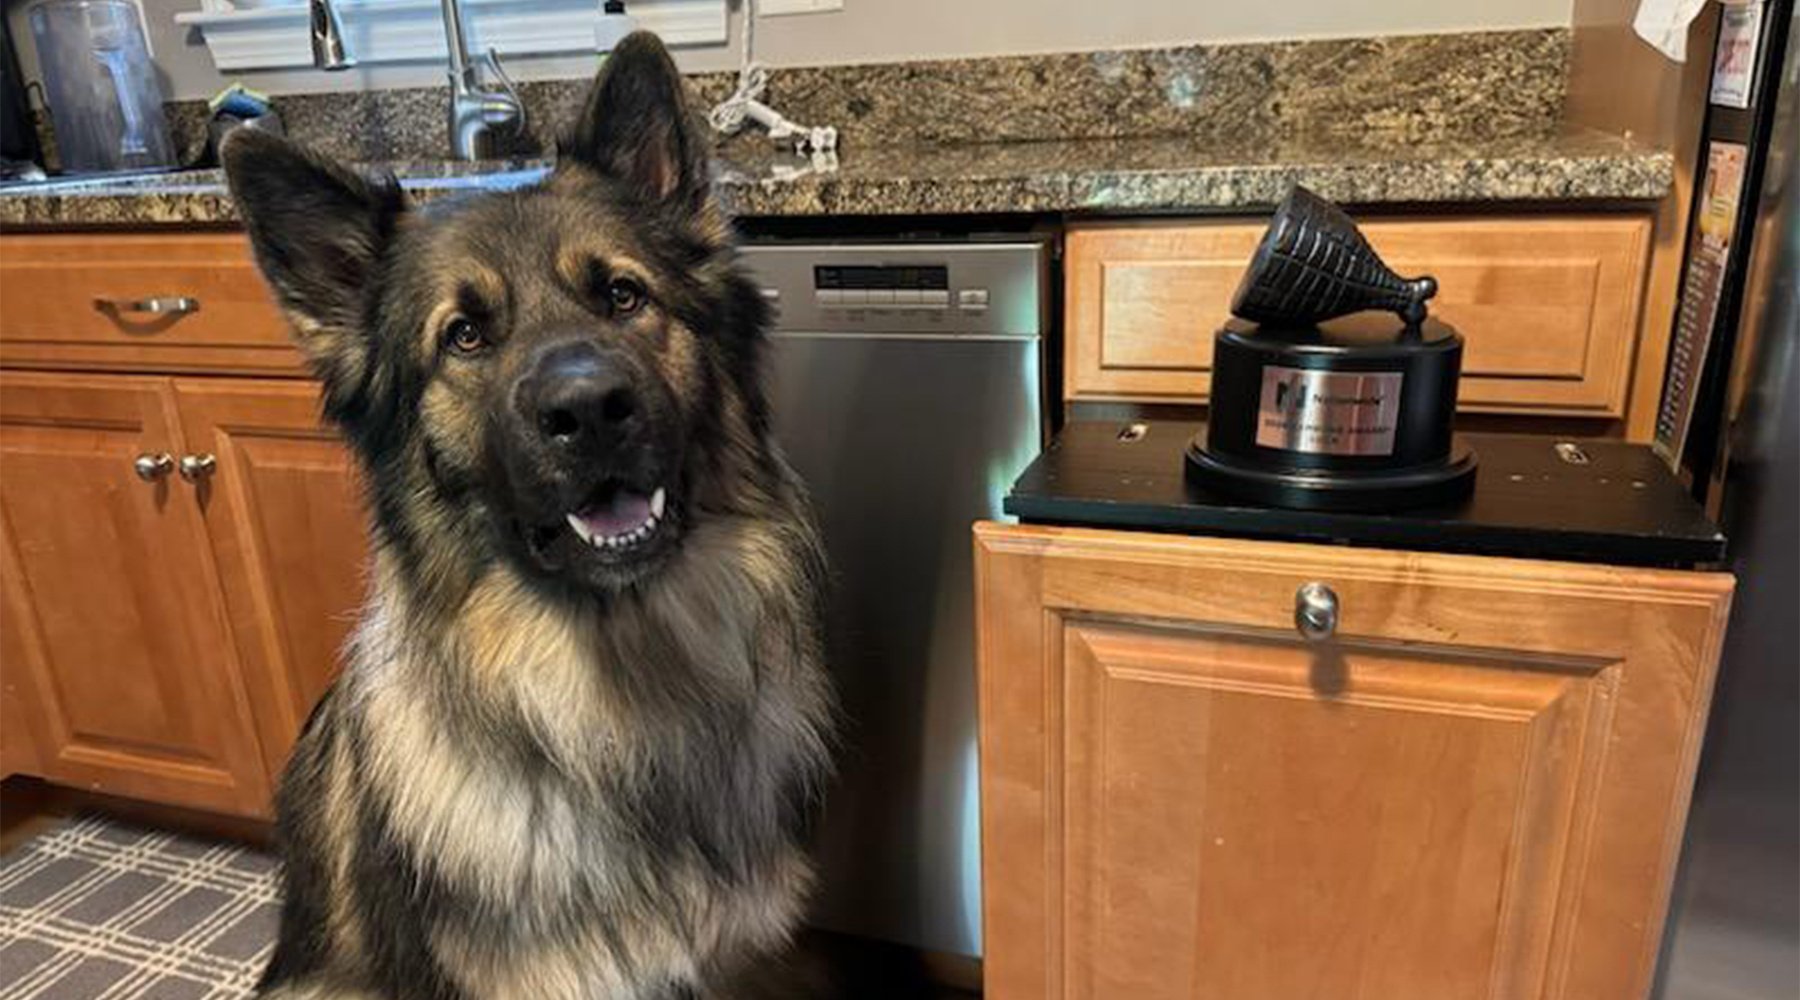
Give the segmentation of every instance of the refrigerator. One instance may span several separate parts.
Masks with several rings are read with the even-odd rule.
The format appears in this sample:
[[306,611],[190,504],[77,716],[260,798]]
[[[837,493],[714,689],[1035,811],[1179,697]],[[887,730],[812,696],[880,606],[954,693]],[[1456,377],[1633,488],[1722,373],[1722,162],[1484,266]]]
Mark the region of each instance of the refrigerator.
[[1800,32],[1784,5],[1764,8],[1763,65],[1745,102],[1757,117],[1740,121],[1750,171],[1715,312],[1730,323],[1712,331],[1713,347],[1694,374],[1711,389],[1696,401],[1688,436],[1668,453],[1730,537],[1729,560],[1738,584],[1653,996],[1666,1000],[1769,1000],[1800,995],[1800,581],[1800,385],[1800,94]]

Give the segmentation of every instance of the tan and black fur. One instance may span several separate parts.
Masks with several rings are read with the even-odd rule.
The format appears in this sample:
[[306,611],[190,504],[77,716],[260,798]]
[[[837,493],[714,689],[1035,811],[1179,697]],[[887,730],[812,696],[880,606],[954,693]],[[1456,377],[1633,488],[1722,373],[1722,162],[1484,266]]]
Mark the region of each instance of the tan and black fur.
[[[366,473],[375,544],[372,594],[338,680],[307,724],[283,781],[277,810],[287,874],[279,944],[261,984],[266,998],[577,998],[615,1000],[748,997],[772,992],[764,969],[793,933],[810,881],[801,842],[828,766],[830,699],[820,662],[821,553],[801,488],[772,443],[759,378],[767,307],[736,265],[727,222],[710,198],[704,144],[683,107],[681,79],[653,36],[634,35],[610,57],[552,176],[536,187],[415,211],[390,179],[370,179],[269,136],[244,132],[226,144],[224,165],[260,264]],[[640,512],[654,484],[667,512],[615,552],[572,531],[580,511]]]

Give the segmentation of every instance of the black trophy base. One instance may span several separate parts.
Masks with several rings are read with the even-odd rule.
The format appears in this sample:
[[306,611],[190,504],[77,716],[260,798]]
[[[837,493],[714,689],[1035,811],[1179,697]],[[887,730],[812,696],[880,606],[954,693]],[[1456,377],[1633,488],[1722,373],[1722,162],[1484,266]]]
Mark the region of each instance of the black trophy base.
[[1441,463],[1387,470],[1296,469],[1253,466],[1206,452],[1203,437],[1197,436],[1186,446],[1185,463],[1187,478],[1205,489],[1251,503],[1296,510],[1341,511],[1395,510],[1451,503],[1465,498],[1474,488],[1477,461],[1475,453],[1460,437],[1454,438],[1448,458]]

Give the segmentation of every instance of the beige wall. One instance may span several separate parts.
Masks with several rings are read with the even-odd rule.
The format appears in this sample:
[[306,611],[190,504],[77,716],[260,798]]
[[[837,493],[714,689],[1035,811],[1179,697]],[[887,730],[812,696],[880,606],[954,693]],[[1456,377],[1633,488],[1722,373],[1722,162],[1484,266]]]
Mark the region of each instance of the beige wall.
[[[1186,43],[1423,33],[1569,25],[1573,0],[1068,0],[845,0],[845,10],[826,14],[762,19],[758,27],[758,58],[774,66],[900,61],[935,57],[1008,54]],[[154,47],[171,98],[208,97],[223,85],[203,45],[172,22],[175,12],[198,8],[198,0],[143,0]],[[331,75],[313,72],[249,73],[239,76],[250,85],[276,93],[442,83],[442,69],[432,64],[364,68]],[[585,56],[508,61],[519,78],[585,76],[595,63]],[[733,44],[680,51],[677,58],[688,71],[736,68],[736,32],[742,0],[735,0]],[[27,49],[29,34],[19,17],[14,29]],[[5,0],[10,15],[25,6],[17,0]],[[33,59],[24,53],[27,74],[34,71]]]

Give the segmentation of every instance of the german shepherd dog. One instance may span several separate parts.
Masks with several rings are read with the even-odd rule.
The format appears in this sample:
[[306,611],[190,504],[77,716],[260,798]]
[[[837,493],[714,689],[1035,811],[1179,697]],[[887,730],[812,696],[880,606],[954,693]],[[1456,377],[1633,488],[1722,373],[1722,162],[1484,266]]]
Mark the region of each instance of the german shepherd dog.
[[337,681],[305,725],[277,799],[286,888],[278,943],[260,985],[265,998],[669,1000],[777,995],[763,971],[793,935],[811,879],[801,844],[827,775],[832,701],[821,663],[822,554],[802,487],[773,444],[760,376],[768,309],[735,260],[728,221],[710,197],[706,143],[686,109],[682,81],[659,40],[636,33],[609,57],[551,175],[534,187],[412,210],[392,178],[371,179],[274,137],[242,130],[224,146],[224,167],[260,266],[365,474],[375,542],[370,597]]

